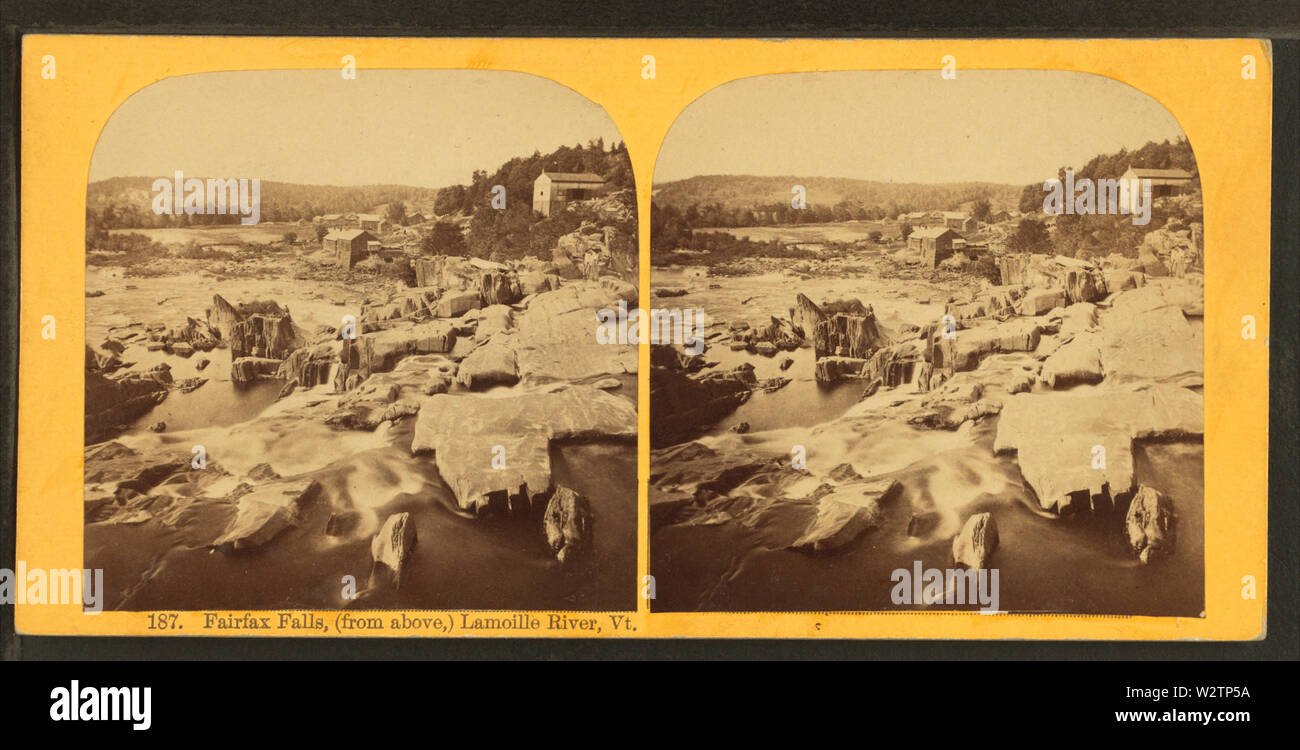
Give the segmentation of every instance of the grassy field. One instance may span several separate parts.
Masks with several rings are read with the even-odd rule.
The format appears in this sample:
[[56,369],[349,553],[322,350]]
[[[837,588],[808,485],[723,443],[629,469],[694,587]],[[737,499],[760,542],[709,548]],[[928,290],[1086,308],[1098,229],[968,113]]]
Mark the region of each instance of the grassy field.
[[315,240],[315,230],[313,226],[290,223],[268,223],[252,225],[227,225],[180,228],[176,227],[141,229],[115,229],[110,232],[114,234],[125,234],[136,233],[144,235],[154,241],[166,244],[187,244],[192,241],[203,245],[214,244],[267,243],[281,240],[285,232],[295,232],[300,239]]
[[856,221],[809,224],[724,228],[703,228],[695,231],[704,232],[721,232],[758,242],[776,240],[786,244],[805,243],[850,242],[868,239],[872,232],[880,231],[885,239],[897,239],[900,235],[900,224],[895,221]]

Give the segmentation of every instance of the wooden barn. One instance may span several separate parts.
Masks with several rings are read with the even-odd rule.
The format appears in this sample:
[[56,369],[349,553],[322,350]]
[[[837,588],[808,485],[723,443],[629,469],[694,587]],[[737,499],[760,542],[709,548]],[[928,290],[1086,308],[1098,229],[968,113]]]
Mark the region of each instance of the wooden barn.
[[378,242],[377,238],[367,231],[362,229],[338,229],[328,233],[324,239],[324,248],[333,254],[339,267],[345,270],[349,270],[358,262],[366,258],[369,243]]
[[534,181],[533,210],[549,217],[553,212],[562,210],[570,202],[585,200],[598,196],[604,192],[605,182],[603,178],[593,173],[574,173],[544,172]]
[[953,254],[954,240],[962,238],[961,234],[950,228],[941,226],[915,229],[907,239],[909,249],[920,251],[923,266],[935,268],[939,263]]

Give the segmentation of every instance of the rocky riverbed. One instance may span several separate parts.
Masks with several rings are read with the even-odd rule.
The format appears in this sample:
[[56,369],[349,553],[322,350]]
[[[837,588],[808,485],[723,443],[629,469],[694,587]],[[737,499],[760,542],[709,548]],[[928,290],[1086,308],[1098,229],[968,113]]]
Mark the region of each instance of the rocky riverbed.
[[415,261],[419,287],[353,278],[294,279],[273,267],[262,273],[128,275],[111,266],[88,270],[85,535],[87,567],[103,567],[110,609],[353,607],[631,610],[635,605],[636,513],[636,348],[594,344],[595,309],[638,303],[635,285],[612,276],[582,281],[571,267],[530,259],[506,263],[434,256]]
[[651,290],[670,289],[671,296],[654,304],[707,310],[707,350],[697,355],[659,346],[652,356],[651,569],[659,588],[654,608],[660,611],[970,609],[978,605],[937,602],[900,605],[890,599],[897,569],[989,567],[1000,570],[1000,608],[1007,611],[1200,616],[1203,610],[1203,287],[1199,254],[1187,253],[1186,238],[1158,229],[1136,259],[1116,255],[1094,261],[1039,255],[1000,255],[998,284],[950,269],[897,273],[896,261],[865,255],[809,263],[766,259],[748,275],[715,277],[699,267],[655,270]]

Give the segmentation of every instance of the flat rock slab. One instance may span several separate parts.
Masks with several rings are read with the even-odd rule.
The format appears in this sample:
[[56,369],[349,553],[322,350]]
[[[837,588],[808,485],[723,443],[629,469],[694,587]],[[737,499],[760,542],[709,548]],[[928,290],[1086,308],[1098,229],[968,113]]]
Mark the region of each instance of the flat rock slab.
[[637,433],[637,409],[630,401],[589,386],[566,386],[550,390],[513,393],[505,396],[488,395],[440,394],[423,398],[411,446],[412,453],[433,452],[439,473],[452,489],[462,509],[480,511],[533,498],[552,489],[548,447],[553,439],[595,440],[600,439],[634,440]]
[[[629,310],[636,307],[637,291],[631,284],[604,277],[600,282],[570,281],[557,290],[541,293],[531,300],[526,310],[516,316],[517,335],[515,339],[520,377],[525,382],[575,381],[604,375],[635,374],[638,369],[637,347],[631,344],[599,343],[597,339],[597,310],[619,311],[619,301],[625,302]],[[649,334],[644,320],[641,327],[642,334]]]
[[1200,394],[1185,388],[1167,385],[1150,385],[1130,390],[1110,388],[1077,388],[1071,391],[1042,394],[1020,393],[1006,400],[1000,416],[994,446],[995,453],[1016,451],[1021,473],[1037,495],[1041,507],[1059,513],[1069,508],[1084,508],[1101,498],[1131,492],[1134,488],[1132,447],[1135,439],[1198,439],[1204,434],[1203,399]]
[[1118,295],[1101,328],[1099,350],[1106,379],[1113,382],[1152,381],[1182,385],[1199,385],[1203,382],[1204,350],[1202,332],[1190,324],[1184,311],[1185,294],[1152,285]]

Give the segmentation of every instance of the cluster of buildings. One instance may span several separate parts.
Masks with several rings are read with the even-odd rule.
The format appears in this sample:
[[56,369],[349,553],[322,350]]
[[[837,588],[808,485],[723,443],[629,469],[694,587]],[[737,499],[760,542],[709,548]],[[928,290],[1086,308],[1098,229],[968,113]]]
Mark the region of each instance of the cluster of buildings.
[[387,220],[382,216],[378,214],[350,213],[342,214],[328,214],[317,217],[314,221],[334,230],[345,229],[357,229],[369,231],[377,234],[382,233],[389,228]]

